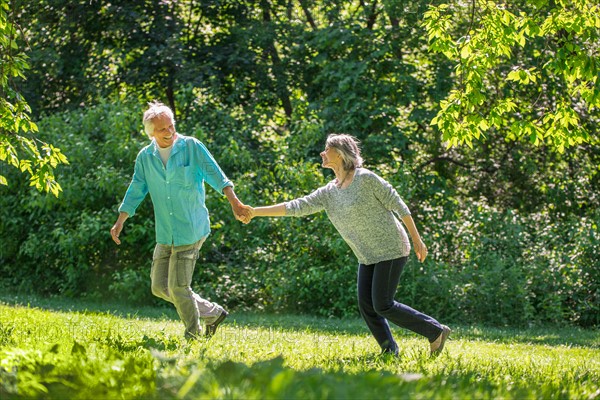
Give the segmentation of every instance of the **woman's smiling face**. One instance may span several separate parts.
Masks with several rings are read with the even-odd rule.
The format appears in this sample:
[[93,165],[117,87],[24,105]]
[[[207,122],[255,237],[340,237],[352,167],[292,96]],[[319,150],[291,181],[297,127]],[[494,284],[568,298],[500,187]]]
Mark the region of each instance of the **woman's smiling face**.
[[324,151],[320,153],[320,154],[322,158],[322,167],[326,168],[330,168],[337,167],[341,158],[336,149],[332,147],[326,147]]

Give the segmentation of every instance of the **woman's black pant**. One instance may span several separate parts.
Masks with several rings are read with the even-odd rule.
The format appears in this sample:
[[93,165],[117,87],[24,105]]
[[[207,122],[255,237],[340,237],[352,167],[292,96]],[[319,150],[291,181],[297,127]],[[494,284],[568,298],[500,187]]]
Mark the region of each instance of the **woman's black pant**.
[[394,300],[401,273],[407,260],[407,256],[396,259],[385,261],[370,265],[359,264],[357,281],[358,291],[358,301],[360,312],[368,327],[384,352],[398,353],[398,347],[392,335],[388,321],[426,337],[432,343],[442,332],[442,325],[433,318]]

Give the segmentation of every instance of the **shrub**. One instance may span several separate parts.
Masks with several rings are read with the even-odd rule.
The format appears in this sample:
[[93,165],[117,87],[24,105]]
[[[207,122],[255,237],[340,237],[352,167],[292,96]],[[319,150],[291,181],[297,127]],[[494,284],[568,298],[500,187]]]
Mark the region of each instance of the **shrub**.
[[[557,212],[548,206],[530,214],[498,208],[483,200],[472,200],[444,187],[443,179],[433,177],[425,186],[399,161],[382,162],[371,167],[395,186],[408,204],[431,254],[421,265],[412,254],[400,282],[397,299],[444,321],[481,322],[494,325],[524,325],[534,323],[573,323],[585,326],[599,326],[600,259],[597,209],[582,210],[579,217]],[[58,199],[41,195],[14,171],[7,171],[12,186],[2,188],[0,200],[0,272],[3,284],[16,290],[73,296],[112,297],[126,302],[164,304],[151,295],[149,274],[154,243],[154,218],[149,198],[139,207],[136,216],[127,222],[120,247],[111,242],[109,231],[132,174],[134,160],[140,148],[149,142],[140,125],[142,105],[117,102],[105,102],[89,108],[45,117],[38,123],[43,140],[56,144],[71,161],[56,171],[64,192]],[[207,206],[211,214],[212,234],[202,247],[193,282],[197,292],[232,309],[288,311],[326,316],[356,316],[356,259],[323,213],[303,218],[260,218],[245,226],[235,220],[226,199],[207,187]],[[308,132],[286,135],[263,126],[255,117],[235,108],[227,111],[209,98],[192,104],[188,113],[178,121],[178,131],[203,140],[235,185],[240,200],[252,205],[274,204],[308,194],[332,178],[329,171],[323,171],[306,150],[321,146],[318,120],[296,126]]]

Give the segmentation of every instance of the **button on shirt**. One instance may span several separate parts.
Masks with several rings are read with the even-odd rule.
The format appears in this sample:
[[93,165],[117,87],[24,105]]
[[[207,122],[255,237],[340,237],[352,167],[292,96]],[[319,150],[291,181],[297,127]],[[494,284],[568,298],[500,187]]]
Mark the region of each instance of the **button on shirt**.
[[156,243],[179,246],[194,243],[210,233],[210,224],[208,210],[205,205],[204,181],[222,194],[225,187],[229,186],[233,187],[233,183],[228,179],[206,147],[197,139],[178,134],[166,166],[161,160],[157,145],[154,140],[139,152],[135,161],[134,174],[119,210],[133,216],[137,208],[149,192],[155,209]]

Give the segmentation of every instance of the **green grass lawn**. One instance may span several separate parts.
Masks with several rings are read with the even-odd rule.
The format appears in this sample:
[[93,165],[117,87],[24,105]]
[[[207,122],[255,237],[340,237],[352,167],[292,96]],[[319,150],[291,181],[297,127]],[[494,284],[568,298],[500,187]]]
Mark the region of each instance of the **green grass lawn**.
[[0,299],[0,398],[110,399],[221,398],[242,399],[289,398],[308,399],[341,398],[345,399],[432,398],[464,399],[531,398],[600,399],[600,335],[598,331],[551,327],[526,329],[456,326],[443,354],[435,359],[428,357],[428,341],[401,329],[395,330],[401,352],[400,358],[380,357],[377,345],[360,319],[323,319],[303,316],[232,313],[213,338],[188,343],[182,338],[183,327],[174,311],[168,308],[133,308],[116,304],[83,303],[2,295]]

